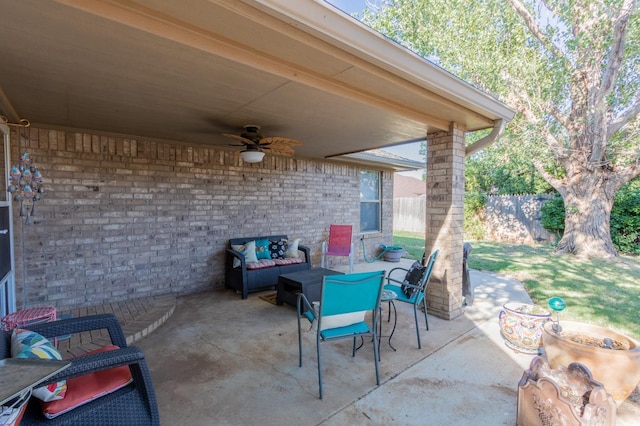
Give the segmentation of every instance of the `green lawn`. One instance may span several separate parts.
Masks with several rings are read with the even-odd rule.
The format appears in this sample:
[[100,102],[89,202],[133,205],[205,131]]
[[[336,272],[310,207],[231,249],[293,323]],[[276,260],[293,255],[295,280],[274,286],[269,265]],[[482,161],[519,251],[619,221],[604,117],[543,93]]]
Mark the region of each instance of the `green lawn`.
[[409,257],[413,259],[420,260],[423,256],[425,244],[425,240],[423,236],[410,233],[406,232],[395,232],[393,238],[393,244],[403,247],[403,249],[409,253]]
[[[549,298],[555,296],[562,297],[568,305],[561,317],[605,326],[640,339],[640,257],[621,256],[617,262],[607,262],[598,260],[582,261],[570,256],[554,256],[552,247],[540,245],[533,246],[479,241],[470,241],[473,247],[468,266],[473,269],[491,271],[511,276],[522,282],[534,303],[545,306]],[[423,236],[404,233],[394,235],[394,244],[403,246],[413,258],[420,258],[424,250]]]

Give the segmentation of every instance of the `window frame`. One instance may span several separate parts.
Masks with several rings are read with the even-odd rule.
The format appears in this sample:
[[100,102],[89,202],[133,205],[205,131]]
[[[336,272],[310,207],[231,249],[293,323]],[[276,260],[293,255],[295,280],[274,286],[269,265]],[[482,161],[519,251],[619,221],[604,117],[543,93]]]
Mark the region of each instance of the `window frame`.
[[[373,233],[378,233],[382,232],[382,178],[383,176],[381,171],[365,169],[360,169],[360,231],[362,234]],[[377,177],[377,187],[375,190],[374,199],[366,199],[364,192],[365,176],[368,174],[375,174]],[[366,216],[371,211],[365,211],[364,206],[370,207],[373,206],[378,206],[375,209],[376,218],[375,229],[371,229],[371,225],[367,225]],[[372,210],[370,208],[366,210]]]

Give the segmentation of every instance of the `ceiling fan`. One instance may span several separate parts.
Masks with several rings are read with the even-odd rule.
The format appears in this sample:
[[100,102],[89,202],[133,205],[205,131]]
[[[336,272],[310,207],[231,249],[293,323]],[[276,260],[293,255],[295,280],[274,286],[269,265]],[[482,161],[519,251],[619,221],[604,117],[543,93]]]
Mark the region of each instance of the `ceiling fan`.
[[293,156],[295,153],[292,147],[302,145],[303,143],[294,139],[283,137],[264,137],[260,132],[260,126],[254,125],[244,125],[244,130],[240,135],[232,134],[224,134],[222,135],[241,143],[230,146],[241,146],[246,148],[239,153],[245,162],[252,163],[261,162],[267,149],[269,153],[285,156]]

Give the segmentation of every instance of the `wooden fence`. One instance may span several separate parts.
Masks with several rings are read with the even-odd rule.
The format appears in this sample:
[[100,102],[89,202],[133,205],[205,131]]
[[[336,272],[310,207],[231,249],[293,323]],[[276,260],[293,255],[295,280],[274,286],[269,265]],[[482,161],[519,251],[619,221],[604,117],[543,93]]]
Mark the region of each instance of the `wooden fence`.
[[[552,195],[545,194],[541,195],[518,195],[488,196],[485,214],[486,240],[520,243],[552,242],[556,239],[555,235],[551,234],[542,227],[540,217],[540,209],[545,202],[553,197]],[[394,198],[394,231],[401,231],[425,233],[425,196],[420,197],[402,197]]]
[[425,195],[418,197],[400,197],[394,198],[393,205],[393,217],[394,231],[403,231],[421,233],[421,234],[425,232],[426,209],[425,200]]

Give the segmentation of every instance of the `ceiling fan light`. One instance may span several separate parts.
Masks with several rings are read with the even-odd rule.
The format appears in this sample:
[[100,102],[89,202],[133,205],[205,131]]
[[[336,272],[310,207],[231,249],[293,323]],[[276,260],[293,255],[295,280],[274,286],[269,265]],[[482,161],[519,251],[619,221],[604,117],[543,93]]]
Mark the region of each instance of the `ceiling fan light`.
[[261,162],[265,154],[264,152],[255,150],[245,150],[240,153],[241,156],[244,162],[249,163],[256,163]]

